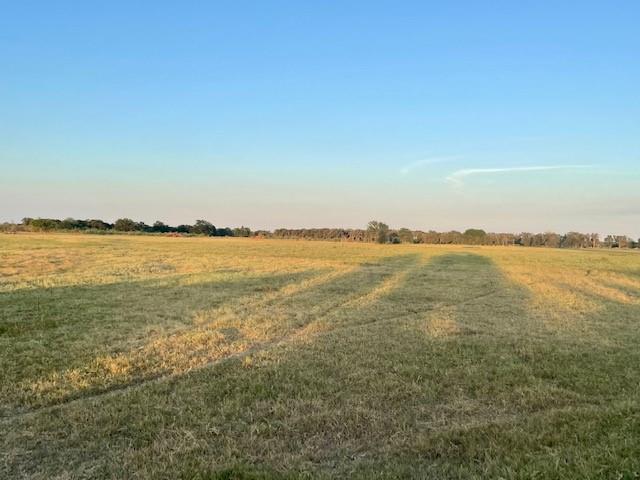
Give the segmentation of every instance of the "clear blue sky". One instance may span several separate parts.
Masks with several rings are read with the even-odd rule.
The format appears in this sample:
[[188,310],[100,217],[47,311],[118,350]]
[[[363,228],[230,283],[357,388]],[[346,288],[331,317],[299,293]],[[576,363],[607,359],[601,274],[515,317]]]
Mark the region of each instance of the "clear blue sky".
[[0,18],[0,220],[18,220],[24,216],[131,218],[182,223],[204,217],[217,225],[264,227],[362,226],[373,217],[396,227],[446,229],[476,227],[504,231],[575,230],[640,235],[640,1],[595,2],[337,2],[3,2]]

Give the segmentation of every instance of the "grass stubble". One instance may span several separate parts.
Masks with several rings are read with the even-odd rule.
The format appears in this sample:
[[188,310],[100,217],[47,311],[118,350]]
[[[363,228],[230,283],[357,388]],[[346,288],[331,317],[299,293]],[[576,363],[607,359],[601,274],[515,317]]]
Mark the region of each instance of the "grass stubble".
[[30,234],[0,237],[0,478],[637,478],[640,473],[640,256],[632,252],[405,245],[379,245],[262,240]]

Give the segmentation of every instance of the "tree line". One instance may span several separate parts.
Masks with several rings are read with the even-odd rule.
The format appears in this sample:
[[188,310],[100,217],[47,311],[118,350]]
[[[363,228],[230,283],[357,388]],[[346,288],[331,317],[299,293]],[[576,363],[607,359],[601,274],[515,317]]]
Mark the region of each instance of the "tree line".
[[382,222],[370,221],[366,229],[328,229],[278,229],[273,232],[273,238],[280,238],[316,240],[336,240],[387,243],[450,244],[471,245],[507,246],[512,245],[531,247],[566,248],[640,248],[640,242],[623,235],[608,235],[601,240],[599,233],[588,233],[571,232],[564,234],[559,234],[551,232],[541,233],[500,233],[486,232],[481,229],[468,229],[463,232],[455,231],[446,232],[411,230],[406,228],[392,229]]
[[207,220],[196,220],[193,225],[184,224],[172,227],[158,220],[151,225],[127,218],[119,218],[113,224],[97,219],[82,220],[69,218],[63,220],[46,218],[24,218],[20,224],[10,223],[0,224],[0,231],[8,232],[29,231],[81,231],[89,233],[130,233],[242,237],[363,242],[400,244],[398,243],[480,245],[540,247],[555,248],[640,248],[640,240],[636,241],[624,235],[608,235],[601,239],[599,234],[572,232],[561,234],[551,232],[539,233],[498,233],[486,232],[481,229],[468,229],[463,232],[455,231],[446,232],[411,230],[407,228],[393,229],[383,222],[372,221],[363,229],[326,228],[294,229],[279,228],[273,231],[261,230],[254,231],[244,226],[233,228],[226,227],[218,228]]
[[119,218],[112,224],[99,219],[91,219],[83,220],[68,218],[63,220],[46,218],[31,218],[27,217],[19,224],[6,223],[1,226],[3,231],[82,231],[90,233],[106,233],[110,232],[129,233],[147,233],[216,236],[225,236],[248,237],[252,235],[251,229],[244,227],[233,228],[226,227],[217,229],[211,222],[204,220],[196,220],[193,225],[183,224],[176,226],[170,226],[161,221],[157,221],[150,225],[127,218]]

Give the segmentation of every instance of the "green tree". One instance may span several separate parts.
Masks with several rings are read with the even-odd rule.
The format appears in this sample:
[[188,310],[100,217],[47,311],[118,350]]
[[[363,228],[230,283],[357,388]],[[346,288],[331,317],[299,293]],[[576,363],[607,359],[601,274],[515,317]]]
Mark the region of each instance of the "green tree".
[[62,222],[57,219],[38,218],[30,220],[32,221],[28,225],[36,230],[43,230],[43,231],[60,229]]
[[155,232],[165,233],[171,231],[171,227],[160,221],[155,221],[151,229]]
[[86,221],[87,224],[87,228],[98,230],[107,230],[111,228],[111,225],[101,220],[97,219],[91,219]]
[[211,223],[207,221],[203,220],[197,220],[193,226],[191,230],[192,233],[210,236],[216,235],[216,227]]
[[242,227],[234,228],[233,232],[233,236],[238,237],[247,237],[251,236],[251,231],[248,227],[240,226]]
[[61,229],[70,230],[78,229],[82,228],[84,222],[69,217],[65,219],[61,222],[60,227]]
[[487,235],[485,231],[481,229],[467,229],[463,235],[464,242],[468,244],[478,245],[484,243]]
[[217,236],[233,236],[233,232],[230,228],[226,227],[222,228],[220,228],[216,229],[215,234]]
[[115,221],[114,226],[114,230],[127,232],[136,230],[137,226],[136,222],[128,218],[120,218]]
[[383,244],[388,242],[389,234],[389,227],[384,223],[377,221],[373,220],[368,223],[367,227],[367,231],[370,237],[378,243]]

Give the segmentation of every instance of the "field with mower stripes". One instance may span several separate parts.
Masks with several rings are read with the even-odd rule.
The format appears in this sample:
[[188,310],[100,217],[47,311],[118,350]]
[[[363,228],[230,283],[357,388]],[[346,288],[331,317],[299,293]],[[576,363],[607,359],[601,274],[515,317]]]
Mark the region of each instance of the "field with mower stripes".
[[640,255],[633,251],[364,244],[221,238],[185,238],[56,234],[0,235],[0,479],[149,478],[638,478],[640,474]]

